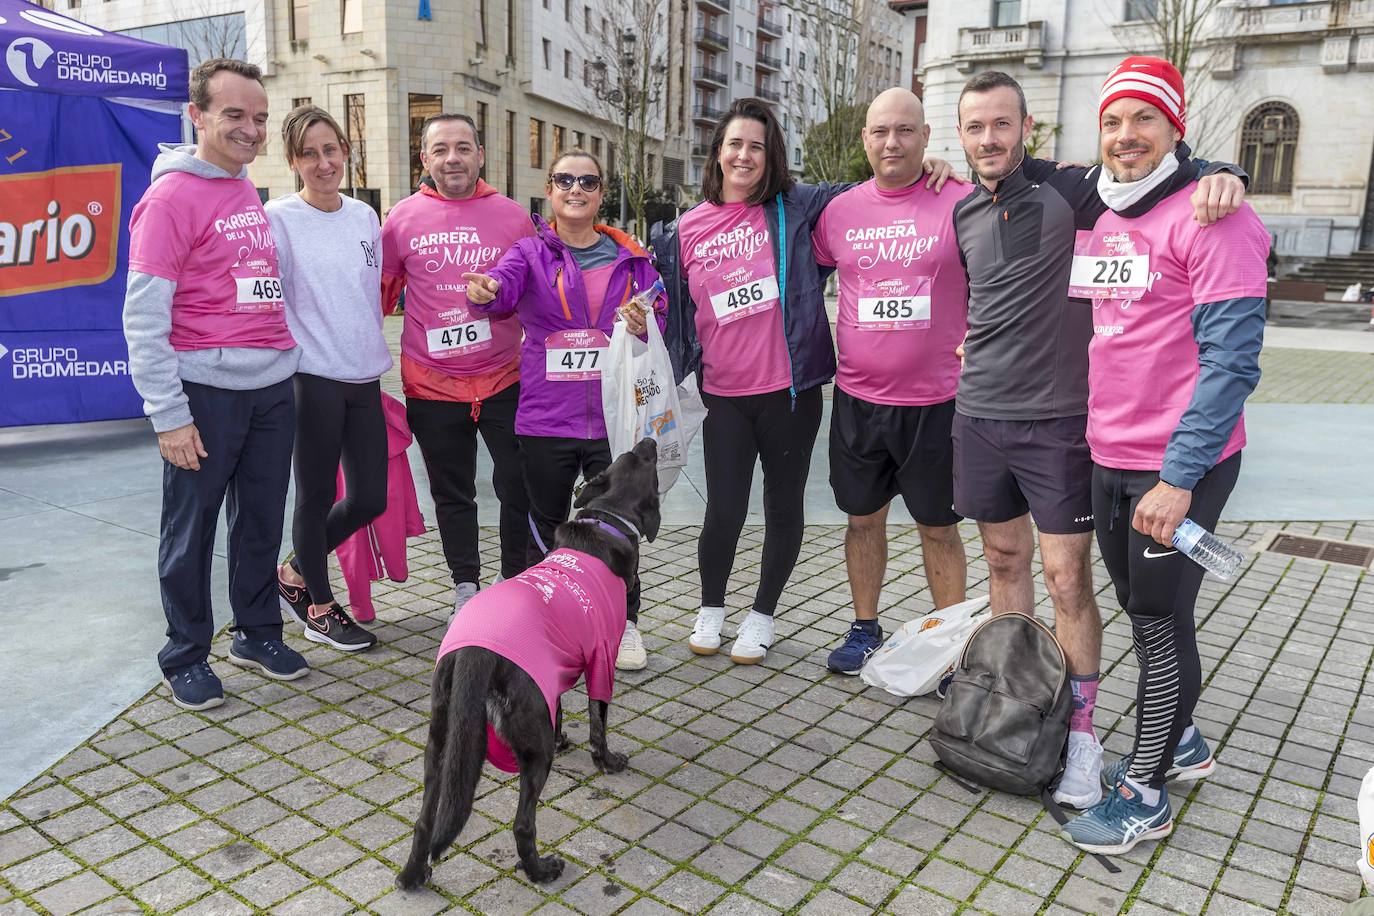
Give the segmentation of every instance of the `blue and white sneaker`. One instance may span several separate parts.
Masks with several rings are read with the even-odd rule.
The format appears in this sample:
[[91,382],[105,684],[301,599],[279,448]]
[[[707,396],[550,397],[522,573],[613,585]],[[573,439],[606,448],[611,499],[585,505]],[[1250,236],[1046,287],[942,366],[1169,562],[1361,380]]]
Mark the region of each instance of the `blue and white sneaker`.
[[[1181,782],[1193,781],[1204,778],[1215,772],[1216,762],[1213,753],[1199,730],[1195,728],[1192,740],[1181,741],[1175,750],[1173,764],[1166,773],[1166,779]],[[1104,787],[1110,788],[1125,779],[1131,763],[1132,755],[1127,755],[1103,768],[1101,777]]]
[[827,665],[830,670],[845,675],[857,675],[870,656],[883,644],[883,631],[875,621],[870,624],[856,621],[851,627],[842,645],[828,655]]
[[228,661],[238,666],[257,670],[269,678],[286,681],[299,679],[309,673],[309,667],[304,657],[279,639],[263,640],[247,639],[242,632],[235,632],[228,654]]
[[1123,781],[1116,786],[1102,801],[1065,825],[1060,834],[1069,843],[1089,853],[1105,855],[1121,855],[1130,851],[1141,841],[1162,839],[1170,834],[1173,828],[1172,813],[1167,791],[1161,789],[1158,803],[1153,806],[1146,804],[1140,794],[1127,782]]
[[163,682],[170,689],[174,703],[181,708],[196,711],[208,709],[222,705],[225,699],[221,682],[207,662],[202,661],[191,665],[171,675],[165,675]]
[[946,697],[951,686],[955,671],[953,665],[951,665],[939,682],[935,690],[935,695],[938,699],[943,701]]

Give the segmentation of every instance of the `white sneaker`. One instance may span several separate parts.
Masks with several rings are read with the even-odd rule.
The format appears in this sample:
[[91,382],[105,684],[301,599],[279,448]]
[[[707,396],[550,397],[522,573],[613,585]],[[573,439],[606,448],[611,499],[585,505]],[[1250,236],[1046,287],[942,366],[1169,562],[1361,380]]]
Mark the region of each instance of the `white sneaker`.
[[720,634],[725,617],[725,609],[721,607],[710,607],[702,606],[699,610],[692,635],[689,639],[689,647],[695,655],[713,655],[718,652],[721,642]]
[[634,622],[627,622],[620,644],[615,664],[616,668],[620,670],[643,670],[647,664],[647,656],[639,630]]
[[774,621],[772,617],[751,610],[738,629],[735,641],[730,652],[731,660],[739,664],[756,664],[763,660],[774,638]]
[[454,592],[454,603],[450,618],[450,623],[461,609],[470,599],[476,595],[479,590],[478,584],[474,582],[462,582],[455,585]]
[[1077,731],[1070,731],[1064,772],[1053,796],[1054,802],[1081,810],[1089,809],[1100,801],[1102,794],[1100,781],[1103,762],[1103,750],[1095,735]]

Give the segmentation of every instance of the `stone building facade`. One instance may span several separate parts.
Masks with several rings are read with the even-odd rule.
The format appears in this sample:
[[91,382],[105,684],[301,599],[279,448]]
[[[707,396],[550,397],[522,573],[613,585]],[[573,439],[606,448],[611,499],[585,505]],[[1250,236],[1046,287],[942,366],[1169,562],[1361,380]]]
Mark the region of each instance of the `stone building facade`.
[[[1202,41],[1188,76],[1189,136],[1200,155],[1239,162],[1254,176],[1249,198],[1274,235],[1279,254],[1302,259],[1374,248],[1374,121],[1366,110],[1374,96],[1374,0],[1311,0],[1307,2],[1223,0],[1202,25]],[[931,152],[960,162],[962,157],[956,133],[958,92],[969,77],[984,69],[1005,70],[1023,82],[1031,115],[1053,128],[1042,133],[1040,154],[1081,161],[1097,160],[1097,96],[1106,73],[1127,53],[1154,53],[1158,47],[1149,17],[1164,4],[1161,0],[977,0],[971,3],[928,3],[925,43],[918,69],[932,131]]]

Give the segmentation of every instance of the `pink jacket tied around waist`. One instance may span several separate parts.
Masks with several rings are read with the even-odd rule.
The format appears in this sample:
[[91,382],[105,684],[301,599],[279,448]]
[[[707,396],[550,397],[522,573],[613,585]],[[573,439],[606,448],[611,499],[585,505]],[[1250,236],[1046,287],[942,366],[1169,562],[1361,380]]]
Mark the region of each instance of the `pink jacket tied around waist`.
[[[427,530],[420,510],[406,450],[413,438],[407,423],[404,404],[383,392],[382,399],[388,434],[387,507],[382,515],[347,538],[337,549],[336,553],[347,588],[350,605],[355,619],[365,622],[376,618],[371,598],[371,582],[387,578],[399,583],[408,578],[406,550],[407,538],[423,534]],[[337,478],[337,499],[343,499],[346,491],[344,477],[341,470]]]

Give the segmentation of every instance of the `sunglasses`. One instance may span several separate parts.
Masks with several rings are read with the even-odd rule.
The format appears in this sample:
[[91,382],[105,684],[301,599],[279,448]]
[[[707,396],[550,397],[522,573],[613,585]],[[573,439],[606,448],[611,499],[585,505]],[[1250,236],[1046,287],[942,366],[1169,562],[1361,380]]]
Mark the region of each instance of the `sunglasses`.
[[551,179],[554,186],[564,191],[571,190],[575,184],[580,186],[581,190],[587,193],[596,192],[601,186],[601,180],[600,176],[589,174],[575,176],[569,173],[561,172],[552,174]]

